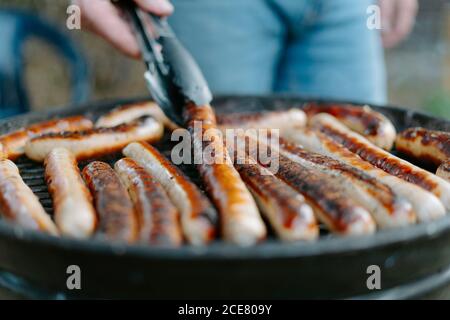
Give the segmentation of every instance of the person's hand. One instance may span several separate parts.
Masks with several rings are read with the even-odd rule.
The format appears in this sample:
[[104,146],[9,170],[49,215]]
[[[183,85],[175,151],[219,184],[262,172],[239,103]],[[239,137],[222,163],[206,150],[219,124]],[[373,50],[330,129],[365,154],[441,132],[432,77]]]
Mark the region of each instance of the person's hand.
[[392,48],[398,44],[407,37],[414,27],[415,21],[419,6],[418,0],[379,0],[379,4],[381,9],[382,31],[382,35],[383,43],[386,48]]
[[[124,53],[132,57],[136,58],[140,56],[140,51],[137,43],[130,26],[124,18],[122,13],[108,0],[73,0],[73,3],[80,7],[82,16],[82,25],[87,28],[98,34]],[[173,7],[168,0],[134,0],[142,9],[160,16],[165,16],[170,15],[173,11]]]

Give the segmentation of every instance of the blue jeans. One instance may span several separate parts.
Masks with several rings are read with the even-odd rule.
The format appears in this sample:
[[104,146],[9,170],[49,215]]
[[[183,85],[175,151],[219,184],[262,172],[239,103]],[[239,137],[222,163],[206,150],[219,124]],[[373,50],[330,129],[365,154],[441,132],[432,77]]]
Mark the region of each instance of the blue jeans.
[[373,0],[172,0],[175,6],[175,12],[170,22],[178,36],[198,61],[214,93],[229,94],[247,94],[294,93],[309,97],[325,98],[339,100],[351,100],[382,104],[386,102],[386,87],[384,57],[379,32],[368,28],[366,10]]

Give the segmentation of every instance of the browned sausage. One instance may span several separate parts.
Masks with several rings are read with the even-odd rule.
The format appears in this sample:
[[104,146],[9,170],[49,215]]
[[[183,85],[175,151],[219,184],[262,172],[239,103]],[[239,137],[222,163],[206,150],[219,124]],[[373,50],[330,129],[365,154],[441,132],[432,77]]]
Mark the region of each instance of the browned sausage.
[[290,109],[287,110],[267,112],[249,113],[238,113],[226,114],[218,116],[217,119],[219,127],[222,131],[228,129],[248,129],[252,128],[259,129],[278,129],[282,131],[288,129],[303,127],[306,125],[306,115],[301,109]]
[[423,128],[418,127],[414,128],[410,128],[398,134],[396,141],[396,149],[401,152],[413,158],[434,164],[438,166],[444,161],[450,158],[450,132],[430,130]]
[[181,223],[185,237],[190,244],[197,245],[203,245],[208,243],[214,239],[216,235],[216,227],[218,220],[217,213],[207,197],[176,167],[153,147],[146,143],[132,143],[122,150],[124,155],[134,160],[151,174],[163,187],[181,215]]
[[[266,228],[254,200],[233,165],[220,132],[217,128],[216,118],[210,105],[196,106],[190,103],[185,109],[185,122],[191,134],[195,156],[203,160],[197,166],[208,193],[218,209],[221,217],[222,233],[225,241],[244,246],[254,244],[266,237]],[[201,124],[200,130],[196,130],[196,122]]]
[[56,148],[50,152],[45,161],[45,177],[49,192],[52,197],[54,210],[55,221],[61,234],[78,238],[86,238],[91,236],[95,231],[97,221],[97,217],[92,202],[92,197],[81,176],[75,157],[67,149]]
[[131,122],[141,117],[146,116],[150,116],[156,119],[166,127],[171,130],[175,130],[179,127],[168,119],[160,108],[156,103],[149,101],[136,103],[120,106],[112,110],[106,114],[100,117],[96,122],[95,127],[114,127],[126,123]]
[[440,177],[444,179],[449,182],[450,182],[450,160],[446,160],[448,161],[444,161],[438,169],[436,174]]
[[243,180],[255,198],[261,211],[272,226],[278,237],[285,241],[312,240],[318,238],[318,226],[312,208],[306,202],[305,198],[286,184],[274,176],[270,171],[255,163],[256,164],[235,164]]
[[65,118],[52,120],[35,124],[4,135],[0,136],[0,153],[3,158],[8,158],[13,160],[24,154],[26,143],[32,138],[42,134],[70,131],[76,131],[89,129],[93,127],[92,121],[82,116],[73,116]]
[[303,166],[293,161],[282,155],[279,155],[279,169],[276,176],[284,181],[306,198],[320,220],[327,225],[330,230],[337,233],[346,235],[369,234],[373,233],[376,227],[375,223],[370,214],[367,210],[349,198],[343,197],[341,189],[330,180],[327,175]]
[[115,169],[124,184],[127,188],[135,207],[140,227],[140,240],[153,245],[164,245],[177,246],[181,244],[183,240],[179,219],[179,213],[175,206],[174,206],[160,183],[153,178],[148,172],[135,161],[129,158],[125,158],[115,162]]
[[10,160],[5,159],[0,161],[0,214],[7,220],[27,229],[42,231],[54,235],[58,234],[57,228],[32,191],[25,183],[20,176],[17,166]]
[[371,143],[363,137],[358,134],[351,131],[339,123],[332,116],[325,114],[319,114],[311,119],[312,126],[329,136],[331,138],[359,156],[366,161],[379,168],[406,181],[416,184],[424,189],[433,193],[440,199],[446,209],[450,211],[450,184],[446,181],[426,171],[379,148]]
[[343,146],[324,134],[316,130],[305,130],[295,130],[284,136],[297,144],[299,144],[307,150],[332,157],[364,172],[390,188],[398,197],[402,198],[411,203],[419,221],[428,221],[440,218],[444,216],[446,212],[444,207],[440,200],[433,194],[423,189],[416,185],[403,180],[380,169],[365,161],[358,156],[347,149]]
[[396,130],[391,121],[382,114],[373,110],[368,106],[357,106],[345,104],[325,104],[309,103],[303,108],[309,118],[320,113],[326,113],[331,115],[349,128],[366,137],[369,141],[382,148],[388,150],[392,149],[395,140]]
[[111,128],[98,128],[85,131],[73,132],[68,132],[42,135],[33,139],[27,143],[25,150],[27,156],[31,159],[37,161],[43,161],[48,153],[53,149],[57,147],[65,148],[71,151],[78,160],[94,158],[120,150],[132,141],[148,141],[153,142],[159,140],[163,134],[163,126],[153,118],[152,117],[142,118],[130,123]]
[[133,242],[137,240],[138,236],[138,222],[131,199],[126,189],[113,169],[107,163],[96,161],[87,165],[82,172],[84,178],[94,198],[95,207],[99,218],[98,232],[108,240],[113,240],[129,242]]
[[[277,161],[277,166],[273,166],[269,163],[262,163],[259,158],[257,161],[263,166],[269,168],[276,168],[273,173],[279,178],[305,197],[308,203],[313,209],[317,217],[333,232],[346,235],[366,234],[370,234],[374,232],[376,227],[373,219],[368,211],[362,206],[349,197],[342,196],[342,189],[327,175],[314,168],[306,166],[300,162],[296,162],[288,157],[275,146],[267,144],[265,141],[259,140],[257,144],[258,149],[265,148],[272,156],[272,161]],[[256,144],[248,144],[248,140],[255,140],[256,136],[246,135],[242,136],[238,136],[240,143],[238,147],[244,146],[249,149],[249,153],[255,154],[253,149],[256,148]],[[242,157],[237,160],[242,162]],[[247,140],[243,141],[243,137]]]
[[351,198],[370,211],[379,226],[385,228],[402,226],[415,223],[416,216],[410,203],[396,194],[390,187],[363,171],[330,157],[307,151],[281,138],[280,141],[282,151],[288,158],[301,163],[309,168],[318,170],[328,175],[330,180],[341,186],[342,190],[342,194]]

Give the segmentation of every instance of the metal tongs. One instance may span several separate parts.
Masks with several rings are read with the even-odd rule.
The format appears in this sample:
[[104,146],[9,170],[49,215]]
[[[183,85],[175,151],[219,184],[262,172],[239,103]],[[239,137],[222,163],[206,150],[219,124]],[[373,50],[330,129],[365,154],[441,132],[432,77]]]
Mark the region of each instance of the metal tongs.
[[[143,11],[135,5],[134,1],[128,0],[113,0],[118,6],[126,12],[133,26],[147,70],[145,76],[148,88],[154,100],[162,109],[168,118],[180,126],[184,126],[183,115],[183,109],[189,102],[201,106],[212,102],[212,95],[205,79],[199,67],[190,54],[176,37],[166,19],[148,13]],[[154,35],[151,35],[146,27],[146,20],[151,23]]]

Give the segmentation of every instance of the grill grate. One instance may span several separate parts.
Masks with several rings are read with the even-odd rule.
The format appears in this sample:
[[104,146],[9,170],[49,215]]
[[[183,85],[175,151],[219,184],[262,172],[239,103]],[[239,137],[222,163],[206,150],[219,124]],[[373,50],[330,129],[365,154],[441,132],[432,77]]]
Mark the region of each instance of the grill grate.
[[44,178],[44,169],[42,165],[33,162],[25,157],[21,157],[15,162],[18,167],[21,175],[26,184],[31,188],[34,193],[39,199],[44,208],[49,214],[53,214],[52,201],[48,193],[48,189],[45,183]]

